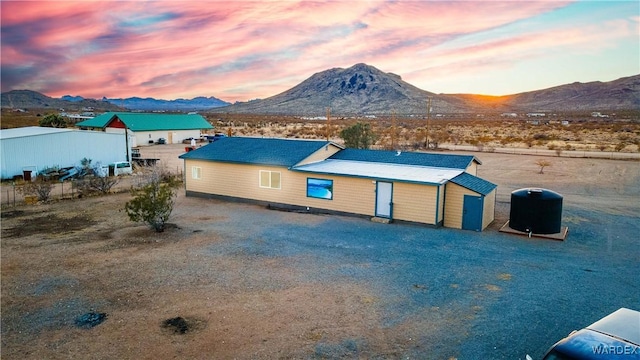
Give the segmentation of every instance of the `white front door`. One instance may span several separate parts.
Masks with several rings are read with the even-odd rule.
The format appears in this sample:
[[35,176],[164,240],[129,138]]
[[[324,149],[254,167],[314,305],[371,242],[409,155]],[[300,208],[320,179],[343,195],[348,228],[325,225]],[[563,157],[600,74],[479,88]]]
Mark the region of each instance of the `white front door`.
[[392,183],[388,182],[377,182],[376,193],[376,213],[375,215],[379,217],[390,218],[392,217]]

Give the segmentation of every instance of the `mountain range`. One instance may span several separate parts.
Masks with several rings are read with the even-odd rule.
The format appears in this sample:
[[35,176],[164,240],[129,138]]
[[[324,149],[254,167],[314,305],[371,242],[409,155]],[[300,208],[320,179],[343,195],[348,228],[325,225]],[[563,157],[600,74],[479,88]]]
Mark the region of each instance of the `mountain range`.
[[404,81],[399,75],[384,72],[372,66],[360,63],[346,69],[334,68],[317,73],[290,89],[269,98],[231,104],[214,97],[197,97],[193,99],[160,100],[149,98],[102,99],[98,100],[67,95],[58,100],[30,90],[18,90],[2,93],[0,101],[2,107],[19,108],[93,108],[97,111],[120,111],[124,109],[132,111],[204,111],[218,113],[237,113],[299,115],[324,115],[328,107],[333,115],[358,115],[381,114],[424,115],[427,111],[427,101],[431,103],[432,113],[451,114],[473,113],[530,112],[615,111],[640,109],[640,74],[607,82],[575,83],[534,91],[502,96],[492,96],[469,94],[437,94],[420,89]]
[[119,99],[111,99],[103,98],[102,100],[129,110],[148,111],[156,111],[160,110],[167,111],[200,111],[223,106],[231,104],[214,97],[198,97],[191,99],[182,99],[168,100],[149,98],[129,97],[131,98]]
[[308,114],[323,115],[330,106],[332,114],[389,114],[393,112],[400,114],[419,114],[424,115],[427,111],[427,99],[431,98],[432,112],[445,114],[485,112],[603,111],[632,110],[640,110],[640,75],[631,76],[608,82],[574,83],[541,90],[503,96],[492,96],[468,94],[437,94],[420,89],[402,80],[399,75],[383,72],[372,66],[364,64],[357,64],[347,69],[336,68],[316,73],[298,85],[284,92],[265,99],[239,103],[210,110],[216,112],[275,114]]

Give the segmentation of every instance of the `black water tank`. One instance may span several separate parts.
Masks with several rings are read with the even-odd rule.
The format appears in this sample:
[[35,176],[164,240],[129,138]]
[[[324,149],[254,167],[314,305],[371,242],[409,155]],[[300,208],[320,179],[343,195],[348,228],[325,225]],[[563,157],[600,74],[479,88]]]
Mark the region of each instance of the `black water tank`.
[[534,188],[526,188],[513,191],[511,194],[511,203],[509,227],[513,229],[525,232],[531,232],[535,234],[553,234],[561,232],[561,225],[562,205],[563,197],[559,194],[550,190]]

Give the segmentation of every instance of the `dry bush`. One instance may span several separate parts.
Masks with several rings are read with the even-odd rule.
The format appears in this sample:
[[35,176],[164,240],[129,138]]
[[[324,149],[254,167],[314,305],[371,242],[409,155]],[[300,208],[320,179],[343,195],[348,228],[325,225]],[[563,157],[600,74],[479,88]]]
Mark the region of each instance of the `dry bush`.
[[17,191],[21,193],[25,196],[36,196],[37,200],[43,202],[48,202],[51,198],[51,194],[53,187],[53,183],[41,177],[37,177],[34,181],[25,182],[23,186],[17,187]]
[[74,182],[74,186],[75,186],[80,196],[93,193],[108,194],[111,190],[112,187],[116,185],[119,181],[118,177],[111,176],[113,177],[105,176],[103,177],[90,175],[83,178]]
[[539,174],[543,174],[545,172],[543,172],[545,167],[549,167],[553,165],[552,164],[549,160],[543,159],[539,159],[534,163],[540,167]]

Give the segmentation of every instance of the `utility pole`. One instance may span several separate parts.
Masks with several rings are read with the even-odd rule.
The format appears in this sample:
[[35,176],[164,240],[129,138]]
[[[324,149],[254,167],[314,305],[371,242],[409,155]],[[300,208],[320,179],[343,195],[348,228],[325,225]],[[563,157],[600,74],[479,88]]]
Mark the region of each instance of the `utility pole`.
[[427,115],[426,134],[426,138],[425,143],[427,150],[429,149],[429,145],[430,125],[430,120],[431,106],[431,102],[432,98],[430,97],[431,96],[427,97]]
[[326,122],[327,120],[326,127],[326,140],[329,141],[330,141],[331,131],[330,110],[332,108],[328,107],[327,106],[326,113]]
[[130,153],[129,142],[129,138],[127,129],[127,125],[125,124],[124,132],[125,138],[125,143],[126,161],[129,162],[130,160]]
[[391,132],[392,130],[391,137],[391,146],[392,150],[396,150],[396,134],[397,136],[396,129],[396,125],[395,110],[392,110],[392,121]]

